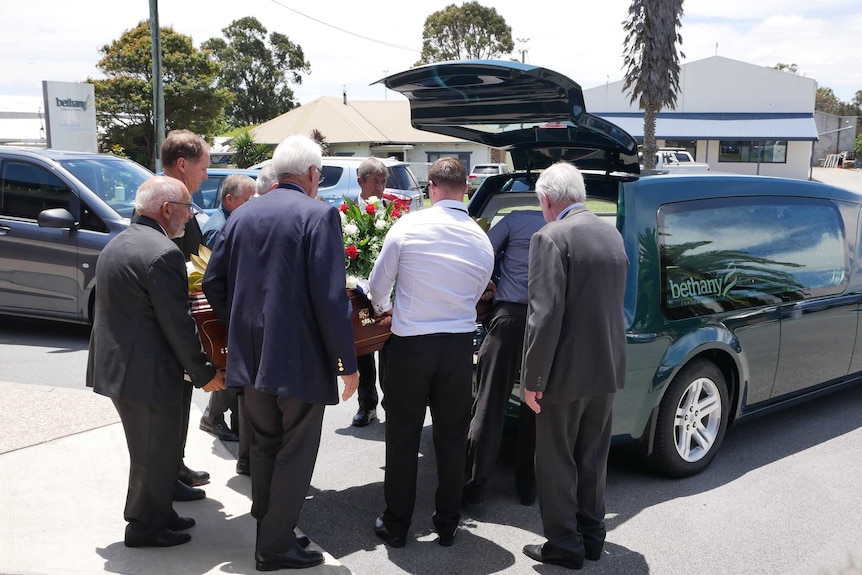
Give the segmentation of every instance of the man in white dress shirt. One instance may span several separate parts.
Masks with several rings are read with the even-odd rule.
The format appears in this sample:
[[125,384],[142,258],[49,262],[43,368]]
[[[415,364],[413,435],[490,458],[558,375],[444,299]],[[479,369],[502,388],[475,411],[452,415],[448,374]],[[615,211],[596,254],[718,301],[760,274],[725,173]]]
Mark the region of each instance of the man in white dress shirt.
[[[386,404],[386,463],[384,487],[386,510],[375,522],[376,534],[392,547],[403,547],[410,526],[415,502],[419,444],[427,405],[431,409],[438,481],[433,522],[442,546],[452,546],[459,519],[466,451],[466,438],[470,420],[473,340],[477,302],[488,285],[494,262],[493,248],[486,234],[469,216],[463,200],[467,187],[465,166],[455,158],[447,157],[434,162],[428,172],[431,208],[404,215],[389,231],[370,278],[371,299],[378,314],[391,315],[391,336],[385,347],[386,367],[382,383]],[[394,288],[394,304],[390,299]]]

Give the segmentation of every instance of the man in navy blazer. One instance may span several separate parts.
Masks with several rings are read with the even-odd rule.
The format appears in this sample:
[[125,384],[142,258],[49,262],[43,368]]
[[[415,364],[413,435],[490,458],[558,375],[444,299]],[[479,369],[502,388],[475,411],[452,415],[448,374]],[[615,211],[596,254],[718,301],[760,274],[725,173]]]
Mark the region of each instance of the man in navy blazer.
[[295,537],[294,530],[309,486],[318,451],[325,405],[338,403],[337,375],[345,381],[344,401],[356,391],[358,378],[349,299],[347,295],[341,223],[337,208],[316,199],[322,162],[321,146],[305,136],[290,136],[277,147],[272,158],[280,185],[234,213],[217,238],[203,281],[203,289],[216,314],[228,325],[227,383],[243,387],[249,423],[253,430],[251,449],[252,512],[258,523],[255,557],[257,570],[309,567],[323,562],[322,553],[305,549],[309,539]]
[[111,241],[101,252],[96,268],[95,317],[90,340],[86,382],[95,392],[112,398],[124,427],[130,456],[129,484],[124,516],[127,521],[125,544],[131,547],[179,545],[190,540],[189,534],[177,532],[194,526],[194,519],[179,517],[172,507],[172,497],[182,442],[184,372],[188,373],[193,385],[209,392],[224,389],[224,373],[216,371],[203,352],[189,308],[186,270],[183,254],[172,240],[181,234],[186,223],[192,217],[190,193],[183,183],[171,177],[157,176],[146,181],[137,192],[135,206],[138,216],[137,221]]

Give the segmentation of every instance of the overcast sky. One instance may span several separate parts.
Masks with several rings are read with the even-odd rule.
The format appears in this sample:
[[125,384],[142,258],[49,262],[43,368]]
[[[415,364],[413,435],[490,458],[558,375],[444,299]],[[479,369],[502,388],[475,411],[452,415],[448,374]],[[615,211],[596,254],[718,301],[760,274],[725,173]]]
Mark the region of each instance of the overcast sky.
[[[196,46],[222,32],[232,21],[249,15],[258,18],[269,31],[279,31],[301,46],[313,72],[292,88],[301,104],[323,96],[341,96],[343,89],[353,101],[402,97],[372,83],[386,75],[408,69],[419,58],[425,17],[453,2],[438,0],[392,2],[325,0],[315,2],[291,0],[158,0],[160,25],[191,37]],[[862,37],[862,7],[859,0],[780,0],[774,3],[737,0],[685,0],[681,32],[683,63],[718,55],[758,65],[797,64],[800,73],[833,90],[839,98],[849,102],[862,87],[862,61],[858,54]],[[3,0],[0,15],[0,95],[41,96],[42,80],[77,82],[102,77],[96,66],[100,57],[98,50],[149,17],[149,0],[28,0]],[[495,7],[511,27],[518,59],[523,48],[526,62],[561,72],[586,89],[623,78],[623,22],[627,17],[629,0],[579,1],[541,0],[494,0],[481,3]]]

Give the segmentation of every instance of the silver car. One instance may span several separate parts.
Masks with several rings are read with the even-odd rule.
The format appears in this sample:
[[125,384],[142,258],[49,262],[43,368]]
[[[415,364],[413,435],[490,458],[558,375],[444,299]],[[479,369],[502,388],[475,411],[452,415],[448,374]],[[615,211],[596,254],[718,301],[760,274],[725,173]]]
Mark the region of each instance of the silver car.
[[154,175],[149,170],[130,160],[109,155],[30,148],[0,147],[0,314],[49,318],[82,323],[91,322],[97,258],[107,242],[129,226],[135,193],[144,181]]

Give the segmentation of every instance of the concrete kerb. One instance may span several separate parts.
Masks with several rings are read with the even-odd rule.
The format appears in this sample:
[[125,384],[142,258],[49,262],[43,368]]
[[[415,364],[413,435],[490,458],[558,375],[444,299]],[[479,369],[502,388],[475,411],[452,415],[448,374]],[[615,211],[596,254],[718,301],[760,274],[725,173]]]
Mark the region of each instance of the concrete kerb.
[[[217,439],[196,428],[202,414],[193,404],[185,459],[192,468],[206,470],[212,475],[205,500],[173,504],[179,515],[195,517],[198,524],[189,531],[193,537],[189,544],[167,549],[127,549],[122,542],[125,525],[122,515],[128,479],[128,453],[122,426],[110,400],[88,390],[64,389],[0,382],[0,392],[4,397],[4,432],[10,435],[0,446],[0,481],[3,503],[0,507],[0,574],[33,575],[119,573],[134,575],[233,573],[254,573],[255,520],[250,515],[250,478],[235,474],[235,458]],[[324,551],[326,564],[303,571],[309,574],[349,574],[349,570]]]

